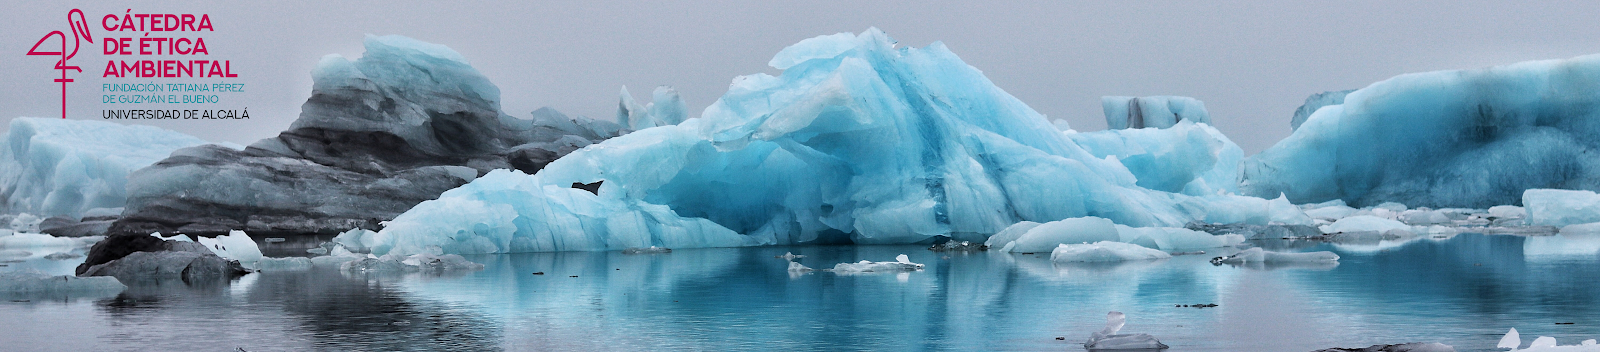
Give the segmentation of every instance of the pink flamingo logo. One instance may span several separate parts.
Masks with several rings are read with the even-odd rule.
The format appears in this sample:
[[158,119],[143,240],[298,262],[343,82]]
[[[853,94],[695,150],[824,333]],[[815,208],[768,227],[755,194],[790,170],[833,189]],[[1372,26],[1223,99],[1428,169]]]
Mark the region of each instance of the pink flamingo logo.
[[[52,81],[61,83],[62,94],[61,98],[62,108],[62,118],[66,119],[66,83],[75,81],[67,77],[67,70],[75,70],[81,73],[81,67],[67,65],[68,60],[75,56],[80,46],[80,39],[94,43],[82,10],[74,9],[68,12],[68,24],[74,35],[72,42],[73,46],[71,51],[67,52],[67,40],[63,31],[53,31],[47,34],[42,38],[28,51],[26,55],[56,55],[60,56],[53,69],[61,70],[62,77]],[[39,51],[39,47],[53,37],[60,39],[61,51]]]

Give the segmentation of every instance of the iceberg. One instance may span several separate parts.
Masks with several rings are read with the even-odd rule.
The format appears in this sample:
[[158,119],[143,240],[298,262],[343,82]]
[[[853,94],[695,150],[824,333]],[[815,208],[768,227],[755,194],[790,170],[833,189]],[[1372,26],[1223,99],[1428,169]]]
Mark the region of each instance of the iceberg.
[[1250,248],[1230,256],[1213,258],[1212,263],[1219,264],[1280,263],[1302,263],[1335,262],[1340,258],[1337,254],[1328,251],[1308,252],[1297,253],[1266,251],[1259,248]]
[[20,272],[0,272],[0,297],[27,296],[44,296],[57,297],[73,295],[115,295],[128,287],[113,277],[78,277],[66,275],[53,276],[41,273],[29,271]]
[[254,262],[254,269],[263,272],[302,271],[310,270],[314,265],[311,258],[300,257],[274,258],[268,257]]
[[620,99],[617,117],[617,123],[624,127],[637,130],[653,127],[679,124],[687,119],[687,109],[677,91],[671,87],[665,86],[657,87],[652,93],[653,102],[646,105],[639,105],[624,86],[620,94]]
[[1561,60],[1535,61],[1473,70],[1441,71],[1401,75],[1346,94],[1343,103],[1318,107],[1292,135],[1242,163],[1241,193],[1264,197],[1286,194],[1296,204],[1341,199],[1353,206],[1366,206],[1389,201],[1434,208],[1460,207],[1477,208],[1518,203],[1524,190],[1539,188],[1600,190],[1600,144],[1600,95],[1590,93],[1600,89],[1600,54]]
[[[838,263],[831,269],[825,270],[839,274],[847,275],[852,274],[875,273],[892,273],[918,271],[923,270],[924,264],[910,262],[908,256],[904,254],[899,254],[894,262],[873,262],[865,260],[855,263]],[[791,269],[795,268],[791,265]]]
[[243,231],[233,230],[228,235],[218,236],[213,238],[199,237],[198,242],[216,255],[225,259],[238,261],[249,269],[254,263],[264,258],[257,244]]
[[[900,48],[882,31],[872,28],[858,35],[847,33],[810,38],[780,51],[768,64],[784,72],[778,76],[756,74],[735,78],[727,93],[698,116],[678,124],[646,128],[579,149],[553,162],[531,176],[517,170],[497,170],[410,209],[379,231],[392,253],[420,253],[431,245],[450,253],[607,250],[652,246],[680,248],[817,243],[931,243],[943,238],[977,242],[1020,221],[1046,222],[1093,215],[1122,225],[1180,227],[1192,221],[1312,224],[1312,220],[1283,198],[1271,200],[1233,195],[1196,196],[1145,189],[1123,163],[1091,154],[1031,108],[1000,89],[938,42],[923,48]],[[574,189],[571,184],[598,184],[596,192]],[[1183,127],[1190,134],[1201,127]]]
[[1138,186],[1149,189],[1197,196],[1238,193],[1238,166],[1244,156],[1242,149],[1216,129],[1204,123],[1185,120],[1167,128],[1116,129],[1094,132],[1067,133],[1067,137],[1097,158],[1114,157],[1136,177]]
[[1084,343],[1084,347],[1090,351],[1136,350],[1141,351],[1153,351],[1164,350],[1169,347],[1148,334],[1117,334],[1125,324],[1126,316],[1122,312],[1113,311],[1108,313],[1106,326],[1103,330],[1092,333],[1090,339]]
[[204,140],[177,132],[144,125],[126,125],[101,121],[19,117],[11,121],[8,131],[1,137],[6,143],[0,150],[0,195],[4,195],[4,203],[0,205],[0,213],[30,213],[44,217],[63,216],[75,219],[96,208],[122,208],[128,193],[128,177],[130,173],[168,157],[174,150],[206,144]]
[[313,87],[300,115],[287,130],[241,149],[207,146],[179,149],[158,162],[128,175],[128,195],[123,217],[110,227],[113,234],[181,233],[213,237],[241,229],[258,236],[285,237],[307,234],[334,234],[357,228],[373,229],[419,203],[498,168],[534,172],[564,154],[623,132],[614,123],[567,116],[548,108],[535,111],[531,119],[514,117],[501,111],[500,90],[456,52],[446,47],[399,36],[370,36],[365,39],[365,54],[354,61],[334,54],[323,58],[312,72]]
[[1331,224],[1321,227],[1322,232],[1327,233],[1356,232],[1370,232],[1385,233],[1392,230],[1401,230],[1410,231],[1412,227],[1402,222],[1380,217],[1369,215],[1359,215],[1340,219]]
[[1523,195],[1523,202],[1525,206],[1528,222],[1532,225],[1538,225],[1559,227],[1570,225],[1596,222],[1600,222],[1600,195],[1590,191],[1545,189],[1529,189]]
[[1152,96],[1142,97],[1120,96],[1102,96],[1102,107],[1109,129],[1140,129],[1148,127],[1159,128],[1168,128],[1185,121],[1210,124],[1210,117],[1202,101],[1190,97],[1174,96]]
[[1114,262],[1171,258],[1171,255],[1164,251],[1148,248],[1138,245],[1119,242],[1103,241],[1090,244],[1061,244],[1051,252],[1050,261],[1057,263],[1082,262]]
[[1355,90],[1344,90],[1342,91],[1331,91],[1319,93],[1307,97],[1303,104],[1297,108],[1291,120],[1291,126],[1292,130],[1299,128],[1312,113],[1325,106],[1343,104],[1347,95]]

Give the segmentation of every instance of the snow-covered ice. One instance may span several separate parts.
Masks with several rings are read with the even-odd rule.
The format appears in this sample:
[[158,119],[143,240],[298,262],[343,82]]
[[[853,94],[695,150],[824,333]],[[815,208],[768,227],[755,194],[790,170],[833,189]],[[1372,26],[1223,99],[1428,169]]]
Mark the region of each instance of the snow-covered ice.
[[832,268],[826,270],[838,274],[884,273],[892,273],[916,271],[922,270],[925,266],[924,264],[910,262],[908,256],[904,254],[899,254],[894,262],[875,262],[864,260],[854,263],[838,263]]
[[261,260],[263,256],[257,244],[243,231],[233,230],[228,235],[218,236],[214,238],[200,237],[197,241],[219,256],[226,259],[237,260],[248,267],[250,264]]
[[1529,224],[1560,227],[1567,225],[1600,222],[1600,195],[1590,191],[1576,190],[1541,189],[1528,189],[1523,194],[1523,203],[1525,207]]
[[67,275],[54,276],[36,272],[22,271],[6,271],[0,273],[0,294],[45,295],[86,294],[103,293],[114,294],[123,290],[127,287],[114,277],[78,277]]

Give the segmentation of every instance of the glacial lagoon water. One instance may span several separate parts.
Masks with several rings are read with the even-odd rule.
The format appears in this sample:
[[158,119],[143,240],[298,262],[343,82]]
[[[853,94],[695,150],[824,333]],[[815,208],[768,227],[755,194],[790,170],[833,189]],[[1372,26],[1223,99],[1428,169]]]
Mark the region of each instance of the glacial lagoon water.
[[[1519,236],[1466,234],[1399,243],[1335,244],[1304,242],[1252,242],[1268,249],[1300,251],[1331,250],[1343,257],[1336,266],[1214,266],[1207,261],[1226,252],[1178,256],[1167,260],[1106,265],[1063,265],[1050,263],[1048,254],[1016,255],[995,252],[937,253],[918,246],[816,246],[676,250],[668,254],[623,254],[619,252],[536,253],[468,256],[487,267],[482,271],[436,274],[349,274],[331,270],[257,273],[215,286],[137,286],[107,297],[8,297],[0,303],[0,345],[9,350],[211,350],[215,351],[354,350],[1082,350],[1081,342],[1104,325],[1106,311],[1124,311],[1129,318],[1123,332],[1152,334],[1176,351],[1296,351],[1418,341],[1443,342],[1463,351],[1488,351],[1513,326],[1527,339],[1544,334],[1569,345],[1600,335],[1600,235]],[[819,269],[861,260],[887,261],[902,253],[928,268],[905,274],[840,275],[828,272],[792,275],[778,256],[788,252],[807,255],[798,262]],[[68,273],[76,262],[32,259],[0,268]],[[1209,308],[1175,307],[1196,304],[1217,304]]]

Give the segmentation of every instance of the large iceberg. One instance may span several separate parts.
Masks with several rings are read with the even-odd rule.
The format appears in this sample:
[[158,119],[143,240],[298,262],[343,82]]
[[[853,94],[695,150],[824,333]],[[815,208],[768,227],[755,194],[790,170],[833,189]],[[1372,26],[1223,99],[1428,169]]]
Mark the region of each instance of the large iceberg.
[[1531,225],[1539,225],[1560,227],[1570,225],[1600,222],[1600,194],[1588,191],[1543,189],[1531,189],[1524,192],[1523,199],[1526,209],[1527,217]]
[[1070,139],[1096,157],[1114,157],[1136,177],[1138,186],[1150,189],[1199,196],[1214,194],[1230,194],[1238,192],[1238,166],[1244,156],[1241,148],[1213,127],[1193,120],[1184,120],[1167,128],[1115,129],[1094,132],[1066,133]]
[[4,203],[0,205],[0,213],[27,213],[45,216],[63,216],[76,219],[95,208],[113,209],[123,207],[127,192],[127,178],[130,173],[167,157],[175,150],[208,143],[193,136],[150,126],[120,124],[101,121],[19,117],[11,121],[9,129],[2,138],[6,144],[0,147],[0,195],[4,195]]
[[452,49],[399,36],[370,36],[365,39],[365,55],[353,61],[337,55],[325,56],[312,72],[313,90],[298,119],[277,137],[260,140],[243,149],[204,146],[179,150],[170,157],[129,175],[126,211],[110,232],[142,236],[152,232],[218,235],[244,229],[253,235],[288,236],[310,233],[334,234],[355,228],[375,229],[411,207],[496,169],[514,169],[532,173],[564,154],[625,131],[613,123],[563,115],[548,108],[533,112],[533,119],[515,118],[500,111],[500,90]]
[[1414,206],[1480,208],[1517,203],[1525,189],[1542,188],[1600,190],[1600,107],[1600,54],[1563,60],[1535,61],[1474,70],[1442,71],[1401,75],[1346,94],[1343,103],[1318,107],[1292,135],[1263,152],[1244,160],[1240,189],[1245,194],[1268,197],[1283,193],[1296,204],[1341,199],[1356,207],[1394,201]]
[[[1038,113],[999,88],[937,41],[926,48],[897,48],[894,40],[875,28],[859,34],[843,33],[808,39],[782,50],[768,64],[784,72],[779,76],[757,74],[735,78],[728,92],[699,116],[679,124],[648,128],[581,149],[551,163],[532,177],[516,171],[496,171],[405,212],[373,236],[378,246],[402,253],[424,253],[436,246],[448,253],[601,250],[654,246],[673,248],[805,243],[924,243],[940,237],[979,241],[1019,221],[1049,221],[1094,215],[1124,225],[1181,227],[1190,221],[1311,224],[1311,220],[1283,198],[1274,200],[1228,195],[1189,196],[1138,187],[1138,178],[1114,158],[1101,158],[1080,147]],[[603,181],[596,192],[570,188]]]

